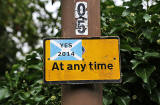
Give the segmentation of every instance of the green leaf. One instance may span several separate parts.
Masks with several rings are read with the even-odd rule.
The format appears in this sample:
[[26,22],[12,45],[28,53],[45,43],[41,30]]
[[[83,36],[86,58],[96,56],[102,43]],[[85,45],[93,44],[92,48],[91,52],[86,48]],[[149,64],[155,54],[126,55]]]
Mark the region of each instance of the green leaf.
[[131,13],[127,10],[124,10],[122,14],[123,17],[127,16]]
[[124,73],[123,80],[123,84],[130,83],[135,83],[137,80],[137,76],[135,74],[131,73]]
[[[138,52],[142,52],[142,49],[139,47],[134,47],[130,46],[128,42],[125,40],[126,41],[122,40],[120,46],[121,50],[124,51],[129,51]],[[128,38],[129,38],[129,37],[128,36]]]
[[135,0],[131,2],[131,3],[133,7],[136,7],[142,4],[140,3],[143,1],[139,0]]
[[151,43],[153,40],[152,33],[153,31],[151,29],[147,29],[142,32],[142,33],[146,39],[150,40]]
[[127,44],[121,44],[120,46],[122,47],[120,47],[122,51],[130,51],[131,50],[131,46]]
[[138,61],[134,59],[133,59],[129,62],[131,62],[133,66],[132,67],[133,71],[139,64],[143,63],[140,61]]
[[35,96],[39,93],[41,92],[42,88],[41,84],[40,86],[36,87],[33,87],[31,91],[30,92],[31,94]]
[[108,96],[104,96],[103,99],[103,103],[104,105],[108,105],[112,104],[113,100],[113,98]]
[[145,14],[143,17],[143,18],[145,21],[146,22],[151,22],[151,15]]
[[135,52],[140,51],[138,52],[142,52],[141,48],[139,47],[132,47],[131,50]]
[[45,99],[45,97],[41,95],[42,96],[36,96],[34,100],[37,102],[39,102]]
[[137,78],[138,77],[132,76],[130,77],[129,77],[124,80],[123,79],[123,84],[129,83],[133,83],[136,82]]
[[30,93],[28,92],[23,92],[19,94],[19,98],[24,101],[25,100],[26,100],[30,97]]
[[12,69],[13,71],[18,69],[20,65],[18,64],[14,64],[12,67]]
[[157,52],[146,52],[148,51],[144,52],[144,59],[152,57],[159,58],[160,58],[160,54]]
[[157,103],[158,104],[160,104],[160,91],[156,89],[155,89],[151,95],[151,100]]
[[118,96],[117,98],[116,96],[115,102],[119,105],[129,105],[130,101],[130,97],[128,96],[122,97]]
[[41,70],[42,68],[38,65],[29,65],[28,68],[30,69]]
[[145,83],[148,83],[149,78],[152,73],[152,72],[156,70],[156,67],[154,66],[146,66],[145,68],[139,67],[135,69],[136,73],[136,75],[140,77]]
[[114,33],[117,29],[117,27],[113,27],[110,32],[110,34]]
[[151,78],[148,83],[149,84],[143,83],[142,84],[143,88],[147,90],[148,90],[149,94],[152,94],[152,89],[156,88],[157,86],[157,82]]
[[0,88],[0,100],[7,98],[10,96],[9,90],[6,88]]

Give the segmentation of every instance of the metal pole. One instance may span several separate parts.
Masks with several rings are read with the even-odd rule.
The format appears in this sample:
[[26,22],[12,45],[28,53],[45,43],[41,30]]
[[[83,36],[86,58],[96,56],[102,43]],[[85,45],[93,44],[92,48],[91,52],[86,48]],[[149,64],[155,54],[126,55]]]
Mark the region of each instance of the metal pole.
[[[100,25],[100,0],[63,0],[61,1],[62,5],[62,36],[65,37],[88,37],[101,36]],[[62,105],[101,105],[103,104],[102,97],[102,85],[100,84],[75,84],[71,85],[62,85]],[[76,20],[74,15],[75,9],[75,5],[76,1],[83,1],[87,2],[88,6],[87,5],[88,15],[88,35],[83,36],[81,35],[77,35],[75,34]]]

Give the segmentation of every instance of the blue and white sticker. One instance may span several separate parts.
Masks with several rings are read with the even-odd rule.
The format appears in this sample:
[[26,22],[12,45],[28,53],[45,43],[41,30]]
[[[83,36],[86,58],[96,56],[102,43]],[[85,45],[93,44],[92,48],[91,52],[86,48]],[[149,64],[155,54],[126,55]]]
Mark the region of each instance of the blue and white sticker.
[[82,60],[82,40],[77,40],[71,39],[73,40],[50,40],[50,60]]

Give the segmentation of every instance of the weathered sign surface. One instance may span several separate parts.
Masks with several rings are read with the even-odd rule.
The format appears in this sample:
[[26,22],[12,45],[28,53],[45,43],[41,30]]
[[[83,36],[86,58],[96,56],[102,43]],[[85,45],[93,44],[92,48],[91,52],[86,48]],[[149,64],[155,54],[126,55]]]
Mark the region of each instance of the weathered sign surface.
[[119,38],[117,37],[105,37],[97,38],[93,37],[95,38],[52,38],[44,39],[44,81],[47,83],[79,83],[110,82],[120,82],[121,77],[120,74],[120,69],[119,42]]

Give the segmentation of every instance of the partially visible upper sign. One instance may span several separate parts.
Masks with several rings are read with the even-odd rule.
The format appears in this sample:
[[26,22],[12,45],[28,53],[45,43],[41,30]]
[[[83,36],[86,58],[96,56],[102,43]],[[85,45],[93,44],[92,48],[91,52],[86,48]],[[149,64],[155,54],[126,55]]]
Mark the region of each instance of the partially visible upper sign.
[[87,2],[78,1],[77,3],[76,1],[75,10],[75,15],[76,23],[76,27],[75,31],[76,35],[88,35],[88,13],[87,6]]
[[45,39],[44,42],[44,81],[48,83],[84,83],[105,82],[120,82],[120,67],[119,46],[119,38],[117,37],[105,37],[101,38],[77,38],[79,39],[71,38],[61,38]]

